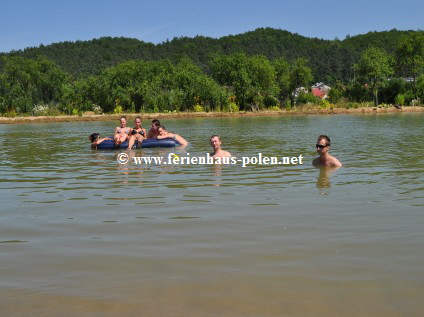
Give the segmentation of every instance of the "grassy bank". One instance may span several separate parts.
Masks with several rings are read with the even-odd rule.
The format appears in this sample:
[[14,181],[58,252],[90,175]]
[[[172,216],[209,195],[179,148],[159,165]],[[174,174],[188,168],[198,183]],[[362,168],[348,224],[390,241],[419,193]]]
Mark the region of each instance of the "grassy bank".
[[121,115],[126,115],[130,123],[136,116],[140,116],[145,120],[167,118],[187,118],[210,117],[236,117],[259,116],[273,116],[296,115],[330,115],[335,114],[388,113],[417,112],[424,112],[424,106],[411,106],[398,109],[392,106],[388,107],[380,107],[342,108],[320,109],[322,108],[311,106],[304,106],[288,110],[284,110],[272,111],[266,110],[254,112],[195,112],[161,113],[150,113],[138,114],[134,113],[118,114],[102,114],[98,115],[91,113],[85,113],[81,116],[64,115],[56,116],[27,116],[5,117],[0,117],[0,124],[38,123],[61,122],[105,121],[110,121],[119,120]]

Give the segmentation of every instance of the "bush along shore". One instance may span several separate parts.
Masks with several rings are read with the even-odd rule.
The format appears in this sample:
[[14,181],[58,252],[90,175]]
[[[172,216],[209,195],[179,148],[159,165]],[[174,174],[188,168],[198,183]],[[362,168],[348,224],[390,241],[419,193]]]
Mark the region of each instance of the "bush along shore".
[[86,112],[79,115],[32,116],[30,115],[25,116],[5,117],[0,117],[0,124],[38,123],[61,122],[102,121],[115,121],[124,115],[131,121],[137,116],[141,116],[143,120],[174,118],[226,117],[270,116],[301,115],[326,115],[349,114],[372,114],[393,113],[416,112],[424,112],[424,105],[419,106],[397,107],[392,105],[368,106],[358,104],[357,107],[342,107],[338,104],[328,108],[319,107],[312,105],[306,105],[288,110],[283,109],[277,110],[244,111],[230,112],[176,112],[154,113],[133,113],[111,114],[96,114],[93,112]]

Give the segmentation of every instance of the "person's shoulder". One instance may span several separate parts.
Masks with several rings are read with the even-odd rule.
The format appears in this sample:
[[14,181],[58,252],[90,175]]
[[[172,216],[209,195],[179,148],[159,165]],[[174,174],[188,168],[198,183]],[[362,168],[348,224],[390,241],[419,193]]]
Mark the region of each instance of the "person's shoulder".
[[227,151],[223,150],[220,151],[216,153],[211,153],[211,156],[216,157],[232,157],[231,153]]
[[341,162],[336,158],[335,157],[331,157],[331,165],[335,167],[341,167],[343,166]]
[[223,156],[226,157],[230,157],[233,155],[228,151],[223,151]]
[[336,160],[337,161],[333,162],[333,166],[336,167],[342,167],[343,165],[340,161],[336,159]]

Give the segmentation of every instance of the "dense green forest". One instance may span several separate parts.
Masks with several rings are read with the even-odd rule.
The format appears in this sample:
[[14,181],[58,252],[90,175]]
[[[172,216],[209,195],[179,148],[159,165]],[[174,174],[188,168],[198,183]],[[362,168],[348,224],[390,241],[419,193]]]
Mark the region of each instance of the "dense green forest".
[[[424,31],[400,31],[372,32],[339,40],[327,40],[305,37],[282,30],[261,28],[244,34],[227,36],[217,39],[200,36],[175,38],[156,45],[135,39],[106,37],[89,41],[64,42],[0,54],[0,114],[31,114],[80,113],[84,111],[106,112],[137,111],[228,111],[288,107],[310,102],[326,107],[331,103],[355,103],[366,102],[408,104],[415,99],[424,99],[424,80],[422,76],[424,63]],[[308,93],[293,94],[296,88],[309,85],[315,82],[324,82],[332,87],[328,101],[322,101]],[[412,80],[405,81],[406,76]]]
[[76,77],[99,74],[106,68],[128,60],[161,60],[167,58],[174,60],[184,57],[189,57],[197,65],[207,72],[210,55],[215,53],[228,54],[243,52],[249,55],[263,55],[271,60],[283,57],[288,61],[292,61],[300,57],[304,57],[308,59],[314,77],[317,81],[321,81],[331,84],[337,80],[346,81],[353,77],[352,64],[358,60],[361,53],[370,46],[378,47],[392,53],[401,37],[406,34],[415,33],[415,31],[402,31],[394,30],[383,32],[370,32],[366,34],[346,38],[342,41],[338,40],[326,40],[306,37],[286,31],[269,28],[260,28],[253,31],[238,35],[227,36],[217,39],[200,36],[192,38],[185,37],[175,38],[157,45],[130,38],[116,38],[106,37],[89,41],[64,42],[0,54],[32,58],[43,56],[54,62],[65,71]]

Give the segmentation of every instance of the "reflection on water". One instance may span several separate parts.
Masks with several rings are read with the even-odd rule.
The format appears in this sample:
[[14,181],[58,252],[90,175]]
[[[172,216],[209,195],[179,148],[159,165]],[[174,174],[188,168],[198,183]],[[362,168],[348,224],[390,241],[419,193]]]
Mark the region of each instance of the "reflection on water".
[[211,166],[211,168],[213,171],[213,179],[214,181],[213,186],[220,186],[222,181],[222,171],[223,165],[219,164],[215,164]]
[[[92,151],[85,139],[94,130],[106,135],[115,128],[115,122],[38,124],[0,126],[1,149],[0,154],[0,225],[0,310],[3,316],[320,316],[422,316],[423,308],[421,297],[424,290],[424,258],[422,253],[424,205],[423,114],[394,114],[388,115],[265,117],[166,120],[165,125],[191,142],[187,149],[144,149],[124,152],[131,156],[167,156],[172,152],[178,155],[203,156],[210,151],[209,136],[220,133],[224,142],[223,147],[237,157],[258,155],[282,157],[303,155],[305,165],[155,165],[117,164],[117,156],[121,151]],[[310,163],[316,155],[314,147],[318,134],[328,134],[332,140],[332,152],[345,166],[337,170],[313,168]]]
[[319,190],[320,188],[320,194],[325,195],[326,195],[330,192],[329,190],[331,187],[331,183],[330,178],[332,174],[336,172],[339,168],[324,167],[323,167],[316,168],[320,171],[319,172],[317,179],[317,183],[316,185]]

